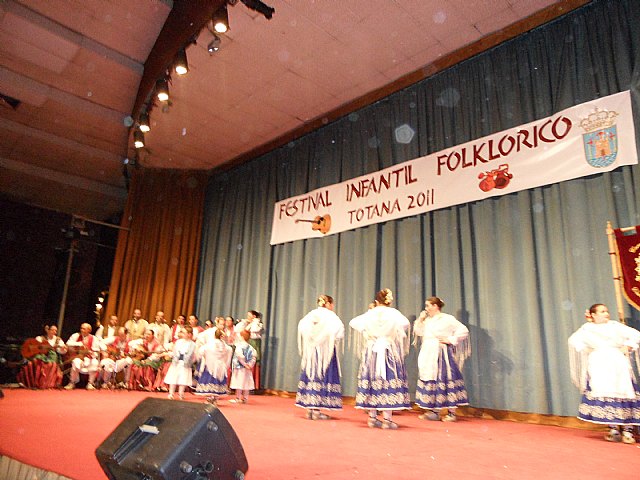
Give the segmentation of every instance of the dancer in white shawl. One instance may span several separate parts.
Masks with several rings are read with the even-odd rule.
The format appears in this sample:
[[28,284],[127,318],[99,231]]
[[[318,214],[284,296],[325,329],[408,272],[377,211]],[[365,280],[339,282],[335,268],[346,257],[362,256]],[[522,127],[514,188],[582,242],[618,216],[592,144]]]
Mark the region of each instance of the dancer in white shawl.
[[[392,414],[394,410],[410,409],[410,403],[404,357],[409,351],[409,320],[400,312],[390,306],[393,300],[393,295],[390,289],[383,289],[376,294],[375,302],[376,306],[365,313],[351,320],[350,326],[362,335],[360,339],[363,343],[361,364],[358,375],[358,385],[356,399],[356,408],[369,410],[368,426],[372,428],[397,429],[397,424],[392,421]],[[377,418],[378,411],[383,411],[383,421]]]
[[613,442],[636,443],[633,434],[633,425],[640,425],[640,391],[636,382],[629,356],[633,352],[638,366],[638,350],[640,343],[640,331],[610,319],[607,307],[602,304],[594,304],[585,314],[588,321],[568,338],[572,381],[583,393],[578,412],[578,418],[588,422],[609,425],[609,430],[604,439]]
[[192,327],[187,326],[179,331],[179,339],[174,343],[173,348],[171,364],[165,377],[164,382],[169,385],[169,391],[168,398],[173,400],[175,391],[177,384],[179,398],[183,400],[186,387],[192,386],[192,368],[195,358],[195,343],[192,338],[193,332]]
[[307,418],[313,420],[331,418],[320,411],[320,408],[331,410],[342,410],[342,395],[340,379],[340,369],[337,354],[337,344],[344,336],[344,326],[341,320],[334,312],[334,301],[332,297],[327,295],[320,295],[317,300],[318,308],[310,312],[298,323],[298,345],[301,356],[301,373],[298,385],[295,405],[307,409]]
[[459,406],[468,404],[468,398],[462,373],[463,363],[470,353],[469,330],[452,315],[441,312],[444,302],[439,298],[434,296],[428,298],[425,302],[425,307],[414,324],[414,333],[417,344],[420,336],[422,340],[418,361],[419,375],[416,392],[416,404],[427,411],[418,418],[436,421],[440,419],[439,411],[445,408],[449,410],[443,421],[456,421],[455,409]]
[[201,358],[199,380],[195,392],[196,395],[204,395],[208,396],[207,401],[214,404],[217,403],[217,398],[227,393],[228,368],[231,362],[232,348],[222,340],[223,334],[223,330],[211,329],[205,332],[214,331],[214,337],[209,339],[202,345],[198,349],[198,358]]

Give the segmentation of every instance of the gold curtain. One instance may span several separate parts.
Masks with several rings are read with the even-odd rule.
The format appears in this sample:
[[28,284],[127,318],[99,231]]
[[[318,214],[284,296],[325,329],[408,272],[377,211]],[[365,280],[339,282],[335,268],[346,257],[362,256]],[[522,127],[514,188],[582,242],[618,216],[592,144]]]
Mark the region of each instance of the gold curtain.
[[129,230],[120,230],[107,304],[103,322],[113,314],[118,315],[121,325],[129,318],[135,308],[141,308],[144,318],[151,321],[156,311],[163,310],[168,320],[178,315],[191,313],[194,307],[199,260],[204,200],[207,178],[206,172],[141,169],[133,173],[127,204],[121,225]]

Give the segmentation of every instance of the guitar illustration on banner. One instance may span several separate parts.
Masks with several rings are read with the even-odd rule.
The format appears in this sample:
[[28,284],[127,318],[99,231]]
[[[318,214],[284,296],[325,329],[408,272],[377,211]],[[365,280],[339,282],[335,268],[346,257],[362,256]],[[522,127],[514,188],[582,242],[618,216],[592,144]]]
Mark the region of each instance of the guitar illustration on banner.
[[319,231],[323,234],[327,234],[330,230],[331,226],[331,215],[327,214],[323,216],[316,216],[313,220],[303,219],[296,219],[295,223],[303,222],[307,222],[312,223],[311,227],[312,231]]

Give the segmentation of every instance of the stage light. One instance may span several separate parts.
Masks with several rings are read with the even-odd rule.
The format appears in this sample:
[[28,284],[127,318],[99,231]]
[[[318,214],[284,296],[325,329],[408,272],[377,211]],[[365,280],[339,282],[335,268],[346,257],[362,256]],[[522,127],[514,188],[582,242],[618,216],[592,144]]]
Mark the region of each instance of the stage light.
[[156,94],[159,101],[164,102],[169,101],[169,89],[168,80],[165,78],[156,81]]
[[265,4],[259,0],[241,0],[244,5],[248,8],[252,10],[256,11],[262,14],[266,18],[270,20],[275,12],[275,9]]
[[141,131],[137,130],[136,130],[133,135],[135,148],[138,149],[142,148],[145,146],[144,139],[144,135]]
[[215,34],[213,34],[213,38],[209,44],[208,43],[207,49],[210,54],[212,54],[218,51],[220,47],[221,43],[221,41],[220,37]]
[[189,70],[187,58],[186,51],[183,47],[183,49],[179,50],[177,54],[174,66],[175,72],[179,75],[183,75],[187,74]]
[[218,33],[226,33],[230,29],[229,24],[228,13],[226,3],[216,11],[212,16],[212,21],[213,29]]
[[139,123],[139,127],[140,131],[145,133],[150,131],[150,127],[149,116],[147,112],[143,112],[140,116]]

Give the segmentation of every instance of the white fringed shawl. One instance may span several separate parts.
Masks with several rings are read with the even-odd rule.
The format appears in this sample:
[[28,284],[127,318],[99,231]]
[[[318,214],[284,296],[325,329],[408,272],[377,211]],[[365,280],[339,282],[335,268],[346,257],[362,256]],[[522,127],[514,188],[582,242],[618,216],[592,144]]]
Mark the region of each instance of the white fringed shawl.
[[619,322],[611,320],[605,323],[599,323],[587,322],[569,337],[568,341],[571,377],[572,381],[581,391],[585,390],[588,381],[593,395],[597,397],[636,398],[631,382],[636,378],[629,359],[634,358],[636,366],[640,365],[638,351],[640,343],[640,332]]
[[323,307],[318,307],[300,320],[298,327],[298,347],[301,357],[301,368],[309,378],[323,379],[340,339],[344,338],[344,326],[341,320],[333,311]]
[[389,350],[395,362],[401,363],[403,358],[409,351],[409,335],[410,321],[400,312],[394,308],[380,305],[351,320],[349,325],[358,333],[355,340],[356,351],[362,352],[363,357],[374,358],[370,355],[366,355],[367,351],[376,352],[376,364],[367,368],[375,369],[376,375],[386,379],[386,366],[395,369],[395,365],[386,365],[386,351]]
[[220,339],[214,339],[199,347],[199,354],[202,359],[200,366],[200,370],[201,374],[205,369],[215,378],[220,379],[224,377],[230,364],[233,349]]
[[[423,321],[419,318],[414,324],[414,344],[419,345],[419,338],[422,339],[418,360],[419,376],[421,380],[426,381],[436,380],[440,361],[448,362],[448,356],[444,354],[447,348],[447,344],[440,341],[444,340],[454,346],[454,359],[459,369],[463,369],[464,363],[471,353],[471,347],[468,328],[451,315],[441,312],[432,317],[426,317]],[[450,366],[447,362],[446,368],[450,373]]]

